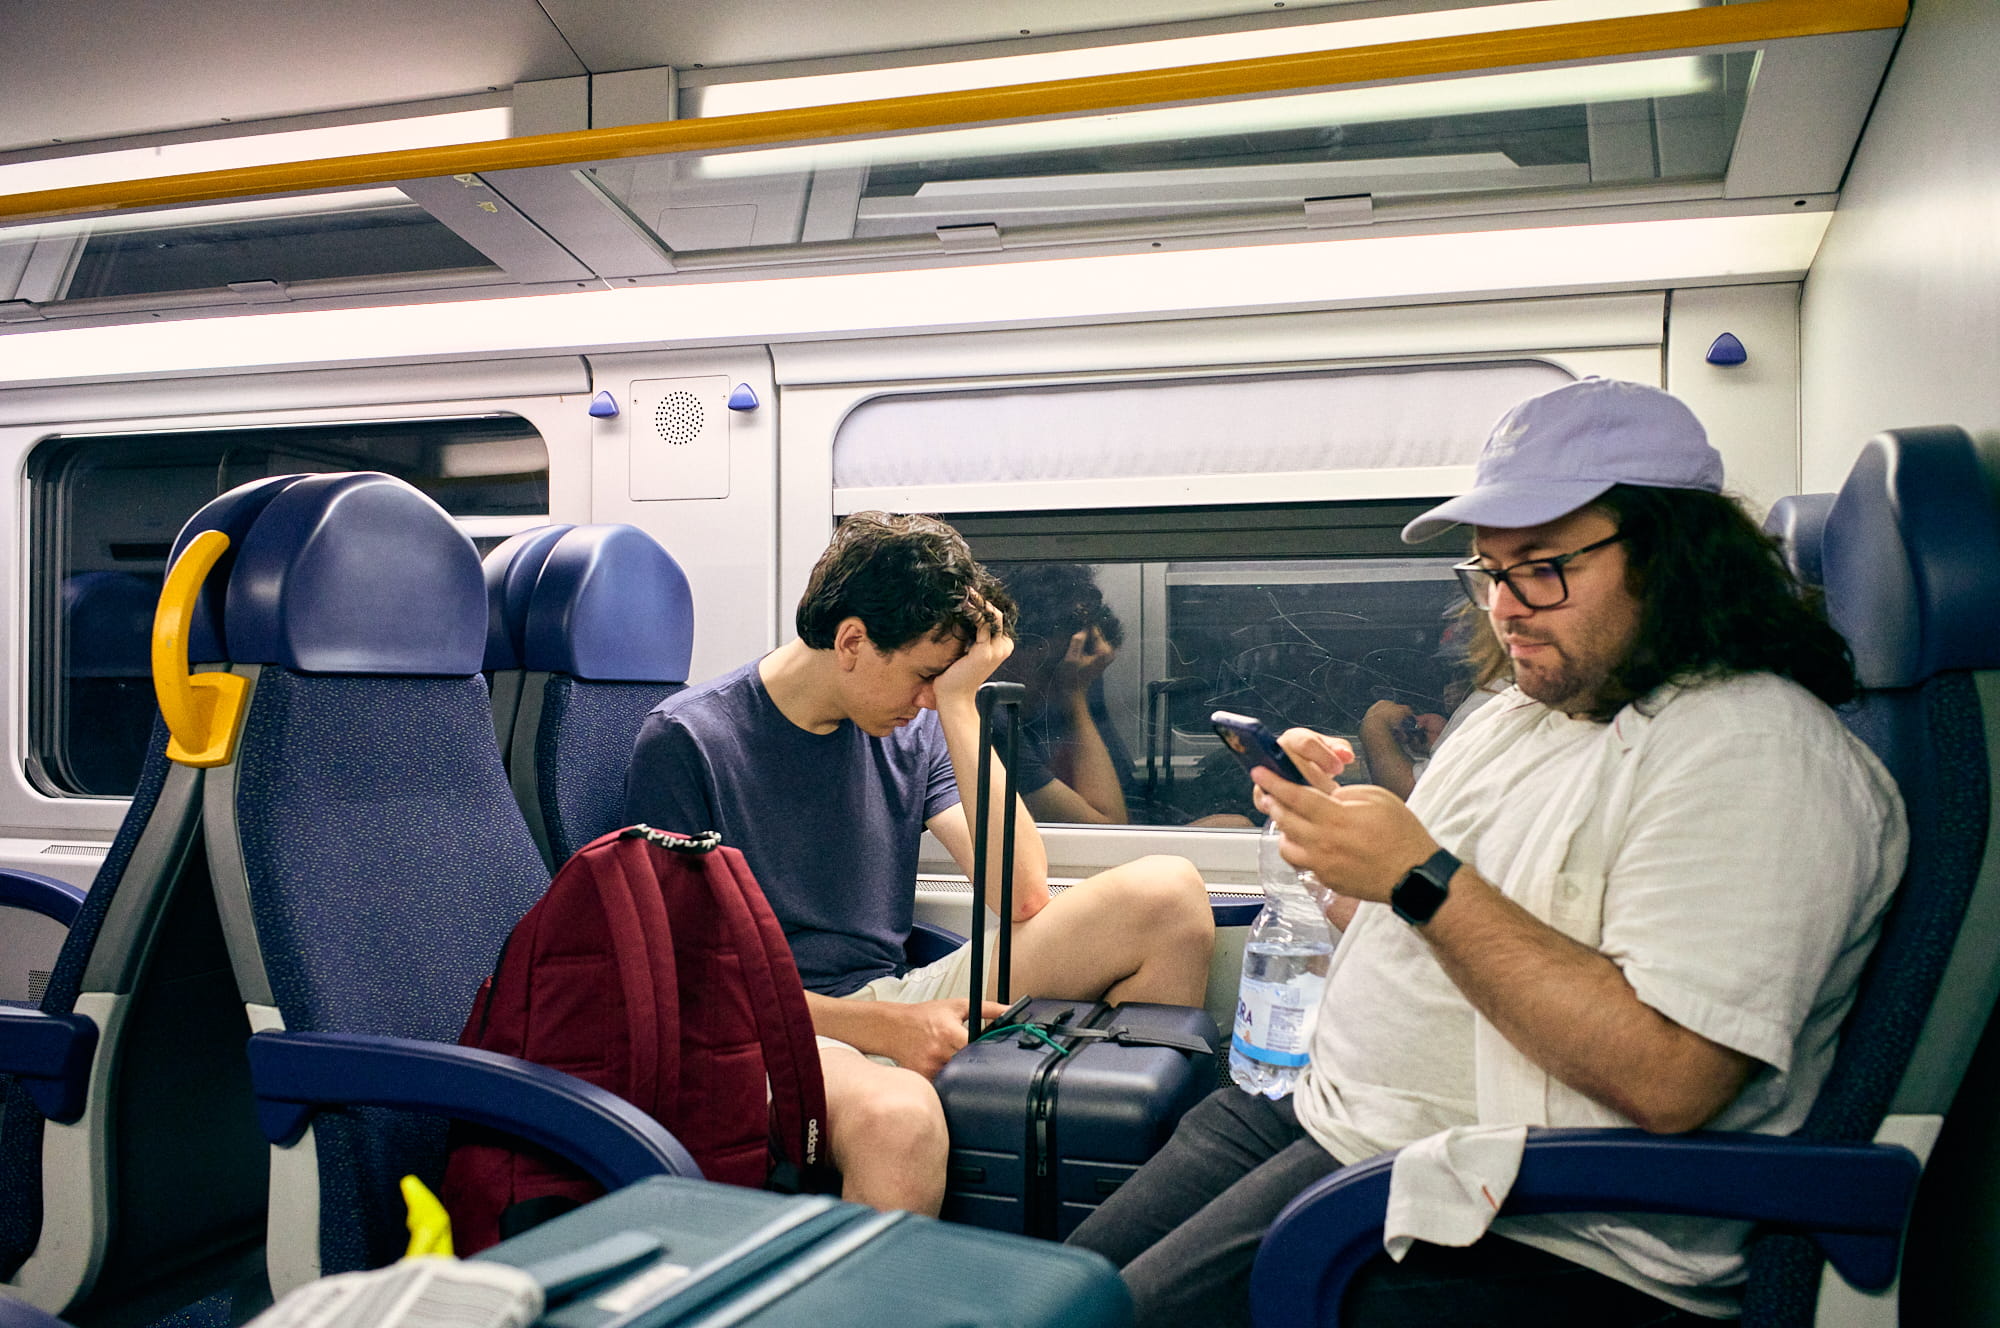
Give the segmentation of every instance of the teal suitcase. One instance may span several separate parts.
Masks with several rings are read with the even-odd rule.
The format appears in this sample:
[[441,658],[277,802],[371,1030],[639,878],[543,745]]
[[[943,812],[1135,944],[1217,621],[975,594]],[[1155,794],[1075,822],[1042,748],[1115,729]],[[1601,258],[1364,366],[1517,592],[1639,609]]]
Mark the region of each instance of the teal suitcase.
[[550,1305],[539,1322],[549,1328],[874,1328],[967,1328],[976,1324],[1016,1328],[1128,1328],[1133,1318],[1130,1297],[1112,1266],[1095,1254],[1040,1241],[810,1196],[788,1196],[679,1178],[660,1177],[643,1181],[534,1228],[475,1257],[531,1270],[549,1289]]

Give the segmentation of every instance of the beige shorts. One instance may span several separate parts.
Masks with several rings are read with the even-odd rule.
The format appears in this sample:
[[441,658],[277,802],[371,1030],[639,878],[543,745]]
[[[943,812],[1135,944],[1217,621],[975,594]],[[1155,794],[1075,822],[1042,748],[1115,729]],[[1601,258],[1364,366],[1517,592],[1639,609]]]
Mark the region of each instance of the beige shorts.
[[[940,959],[899,976],[889,975],[876,979],[841,999],[914,1003],[965,996],[969,988],[972,949],[968,942]],[[988,933],[984,970],[990,983],[997,951],[998,933]],[[821,1048],[836,1047],[860,1052],[845,1041],[818,1035],[816,1040]],[[897,1063],[891,1058],[871,1054],[868,1058],[889,1066]]]

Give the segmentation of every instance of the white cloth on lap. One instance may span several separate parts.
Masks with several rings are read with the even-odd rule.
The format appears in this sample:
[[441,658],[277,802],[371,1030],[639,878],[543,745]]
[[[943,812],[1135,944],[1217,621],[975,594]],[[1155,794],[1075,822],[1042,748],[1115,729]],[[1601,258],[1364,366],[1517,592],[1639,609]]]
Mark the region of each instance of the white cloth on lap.
[[1416,1240],[1456,1248],[1471,1245],[1483,1236],[1505,1202],[1518,1175],[1526,1140],[1526,1126],[1464,1126],[1438,1132],[1400,1150],[1394,1160],[1384,1228],[1384,1249],[1399,1263]]

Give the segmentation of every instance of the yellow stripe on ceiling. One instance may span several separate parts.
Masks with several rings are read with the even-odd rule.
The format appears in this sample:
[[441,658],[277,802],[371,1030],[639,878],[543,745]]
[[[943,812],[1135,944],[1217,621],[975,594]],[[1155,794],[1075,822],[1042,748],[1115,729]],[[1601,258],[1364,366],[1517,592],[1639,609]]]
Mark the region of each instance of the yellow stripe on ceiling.
[[1691,50],[1900,27],[1907,20],[1908,0],[1755,0],[1684,11],[981,89],[312,160],[0,196],[0,220],[11,224],[247,197],[379,185],[396,181],[686,153],[701,153],[1192,103],[1542,65]]

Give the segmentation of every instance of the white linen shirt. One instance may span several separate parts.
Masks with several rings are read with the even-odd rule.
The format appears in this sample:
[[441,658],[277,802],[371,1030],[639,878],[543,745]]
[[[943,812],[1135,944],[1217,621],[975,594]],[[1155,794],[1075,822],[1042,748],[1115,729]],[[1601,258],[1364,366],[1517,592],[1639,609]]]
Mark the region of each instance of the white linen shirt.
[[[1801,1125],[1832,1060],[1836,1036],[1908,849],[1901,801],[1886,770],[1822,703],[1793,682],[1753,673],[1663,690],[1604,724],[1571,719],[1511,689],[1480,710],[1441,752],[1410,801],[1433,837],[1537,918],[1613,960],[1641,1000],[1688,1029],[1762,1062],[1746,1088],[1707,1128],[1785,1133]],[[1631,1125],[1628,1119],[1559,1082],[1524,1057],[1461,997],[1419,935],[1382,906],[1363,904],[1338,946],[1296,1106],[1302,1126],[1336,1157],[1348,1163],[1459,1124]],[[1589,1266],[1699,1314],[1733,1314],[1745,1225],[1693,1218],[1568,1216],[1502,1219],[1492,1230]]]

